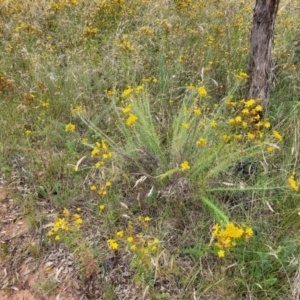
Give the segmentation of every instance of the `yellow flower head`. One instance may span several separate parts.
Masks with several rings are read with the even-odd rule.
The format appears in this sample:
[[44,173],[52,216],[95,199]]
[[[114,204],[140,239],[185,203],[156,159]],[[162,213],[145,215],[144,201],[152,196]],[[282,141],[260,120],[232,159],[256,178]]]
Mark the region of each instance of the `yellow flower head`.
[[130,250],[135,251],[137,250],[137,246],[133,244],[132,246],[131,244]]
[[184,171],[191,169],[190,168],[188,161],[184,161],[183,163],[181,163],[180,167],[181,165],[181,170]]
[[68,132],[70,131],[71,132],[75,131],[75,127],[76,127],[74,124],[70,123],[68,123],[65,128],[65,131]]
[[199,96],[206,97],[207,96],[207,92],[204,86],[200,87],[199,87],[197,91],[198,91]]
[[255,105],[256,101],[253,99],[251,99],[247,101],[246,100],[245,105],[247,107],[251,107]]
[[200,115],[201,115],[201,110],[199,108],[195,107],[193,111],[195,113],[193,114]]
[[80,114],[85,112],[85,109],[81,106],[77,106],[70,111],[73,113],[75,113]]
[[129,236],[127,239],[128,242],[131,243],[132,243],[134,239],[133,238],[132,236]]
[[207,145],[207,139],[203,138],[199,138],[197,142],[196,143],[197,145],[203,148]]
[[110,240],[107,240],[108,245],[111,250],[117,250],[119,246],[119,244],[115,241],[117,240],[112,239],[108,239]]
[[132,93],[133,93],[134,90],[129,86],[128,87],[128,88],[124,90],[122,94],[121,93],[121,97],[125,98],[126,97],[130,95]]
[[255,138],[255,134],[254,134],[250,132],[248,132],[247,135],[248,139],[251,140]]
[[228,223],[225,230],[225,235],[231,238],[240,238],[243,234],[243,229],[241,229],[233,224],[234,223]]
[[283,138],[279,132],[275,130],[274,129],[273,134],[274,136],[277,140],[282,141],[283,139]]
[[124,236],[124,232],[122,229],[120,232],[119,230],[116,234],[116,236],[122,238]]
[[225,251],[223,250],[219,250],[217,253],[219,258],[223,258],[225,255]]
[[212,128],[216,128],[217,127],[217,123],[214,119],[213,121],[211,121],[210,125]]
[[288,182],[290,186],[293,190],[297,192],[299,189],[299,188],[295,179],[295,173],[294,171],[290,177],[289,176]]
[[182,123],[182,127],[186,129],[187,129],[191,126],[187,123]]
[[138,119],[134,114],[130,114],[126,121],[126,124],[129,126],[133,127]]
[[128,104],[127,106],[122,109],[122,112],[125,114],[129,113],[131,109],[131,104]]

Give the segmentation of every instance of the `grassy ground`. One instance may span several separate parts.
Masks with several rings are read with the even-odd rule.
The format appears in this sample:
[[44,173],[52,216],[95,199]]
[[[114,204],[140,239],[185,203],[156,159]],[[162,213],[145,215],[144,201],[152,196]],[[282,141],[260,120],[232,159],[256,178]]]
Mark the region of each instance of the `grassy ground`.
[[[269,109],[262,121],[259,117],[261,108],[256,99],[244,101],[247,89],[248,55],[253,2],[224,0],[196,1],[99,0],[21,1],[0,1],[1,26],[0,93],[1,98],[0,131],[0,157],[2,177],[18,198],[40,245],[35,259],[39,260],[49,252],[62,247],[74,255],[81,287],[90,299],[126,299],[119,292],[121,282],[139,299],[298,299],[300,290],[299,269],[299,243],[300,209],[297,176],[299,172],[299,40],[299,5],[294,0],[282,0],[277,19],[274,55],[274,82]],[[103,287],[99,291],[83,289],[90,281]]]

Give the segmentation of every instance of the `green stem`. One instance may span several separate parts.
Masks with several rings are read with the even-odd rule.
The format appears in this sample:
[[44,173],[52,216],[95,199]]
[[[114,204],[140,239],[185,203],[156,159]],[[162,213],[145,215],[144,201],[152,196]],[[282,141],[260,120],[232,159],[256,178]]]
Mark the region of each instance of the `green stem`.
[[219,208],[210,200],[208,198],[202,197],[201,196],[201,201],[210,208],[215,215],[217,219],[221,222],[229,223],[229,219],[225,213]]

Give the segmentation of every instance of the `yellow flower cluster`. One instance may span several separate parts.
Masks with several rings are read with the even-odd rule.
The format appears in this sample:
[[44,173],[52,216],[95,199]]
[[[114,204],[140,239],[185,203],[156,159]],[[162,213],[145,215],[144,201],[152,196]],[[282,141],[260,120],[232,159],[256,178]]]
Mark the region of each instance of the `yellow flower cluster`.
[[130,114],[127,119],[126,121],[126,125],[131,126],[129,127],[133,127],[137,121],[138,119],[138,117],[133,114]]
[[181,163],[180,167],[181,165],[181,170],[184,171],[189,170],[190,169],[190,165],[189,165],[188,161],[184,161],[183,163]]
[[295,175],[296,175],[294,171],[290,177],[289,176],[288,182],[290,186],[293,190],[297,192],[299,190],[299,186],[298,186],[296,181],[295,179]]
[[208,96],[207,95],[207,92],[204,86],[200,86],[202,87],[199,87],[197,91],[199,96],[204,97]]
[[90,27],[86,27],[83,33],[84,36],[94,36],[98,33],[98,29],[96,28]]
[[[261,117],[263,112],[263,108],[260,104],[258,99],[251,99],[247,100],[243,99],[239,101],[232,101],[232,97],[229,97],[226,103],[227,107],[232,108],[239,114],[237,116],[228,120],[228,124],[239,134],[234,133],[232,136],[226,135],[225,141],[230,142],[233,138],[239,140],[244,137],[248,140],[253,140],[260,143],[264,136],[263,129],[268,129],[272,126],[268,120],[262,120]],[[278,141],[282,141],[283,139],[279,132],[274,130],[273,135]],[[270,149],[267,151],[271,153]],[[241,132],[243,133],[241,136]]]
[[112,183],[110,181],[106,181],[105,186],[106,187],[101,186],[103,187],[98,188],[94,185],[90,186],[90,190],[93,191],[95,191],[99,194],[97,195],[103,196],[107,195],[107,191],[109,191],[106,189],[112,186]]
[[55,10],[61,10],[70,7],[79,5],[78,0],[62,0],[60,1],[52,1],[50,4],[50,9]]
[[105,163],[104,161],[111,158],[113,155],[113,154],[108,147],[106,141],[104,140],[99,141],[101,142],[96,142],[94,147],[92,151],[91,152],[91,156],[92,158],[97,157],[101,158],[103,160],[99,160],[95,165],[96,168],[98,168],[104,165]]
[[182,123],[182,127],[186,129],[188,129],[190,127],[189,123]]
[[130,41],[124,39],[124,40],[121,41],[119,45],[120,48],[124,50],[126,50],[132,52],[134,49],[130,42]]
[[202,85],[198,87],[196,87],[196,86],[192,84],[188,84],[187,86],[186,84],[186,88],[187,90],[196,91],[198,95],[198,96],[202,97],[206,97],[207,95],[207,91],[204,85]]
[[245,80],[249,78],[247,77],[249,77],[247,73],[241,71],[237,74],[235,74],[235,78],[237,78],[239,80]]
[[72,114],[79,114],[84,113],[86,112],[85,108],[80,105],[76,106],[73,108],[71,105],[71,110]]
[[[161,246],[159,239],[155,238],[150,238],[145,236],[141,233],[136,234],[135,229],[132,221],[129,221],[125,229],[116,232],[113,239],[107,239],[108,246],[110,250],[118,250],[122,247],[124,250],[128,250],[141,254],[150,255],[157,252]],[[147,216],[143,217],[140,216],[135,220],[142,229],[148,228],[148,223],[150,222],[151,218]]]
[[74,132],[76,127],[76,125],[71,123],[67,123],[69,124],[66,124],[65,129],[66,132]]
[[252,228],[249,227],[243,224],[241,228],[237,226],[232,223],[228,223],[224,229],[218,224],[214,225],[212,234],[213,236],[216,240],[215,245],[219,249],[218,254],[219,257],[224,257],[225,255],[225,251],[230,249],[236,246],[237,242],[237,240],[241,240],[248,241],[253,235],[254,234]]
[[[128,87],[121,93],[121,98],[126,98],[130,95],[133,94],[137,95],[141,93],[143,90],[144,92],[144,84],[141,84],[135,87],[135,88],[130,86],[126,86]],[[125,113],[127,112],[122,111]],[[130,107],[130,104],[129,105]]]
[[127,97],[135,91],[133,90],[135,89],[131,88],[131,86],[129,86],[122,92],[121,96],[122,98],[126,98]]
[[[59,241],[61,238],[61,236],[64,232],[73,231],[73,230],[78,231],[83,221],[78,213],[74,213],[71,219],[70,213],[68,209],[64,208],[63,213],[63,217],[61,218],[56,218],[55,222],[52,228],[49,232],[48,230],[47,236],[52,240]],[[80,208],[77,208],[77,212],[80,212]]]
[[207,139],[205,138],[199,138],[197,142],[195,143],[202,148],[204,148],[207,144]]

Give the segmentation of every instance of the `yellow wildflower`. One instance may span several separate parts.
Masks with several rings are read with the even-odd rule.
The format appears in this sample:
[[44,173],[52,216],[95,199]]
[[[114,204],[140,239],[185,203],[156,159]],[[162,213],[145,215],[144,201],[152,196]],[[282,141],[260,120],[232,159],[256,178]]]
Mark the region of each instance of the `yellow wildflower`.
[[144,84],[140,85],[135,88],[135,93],[137,94],[144,90]]
[[223,258],[225,255],[225,251],[223,250],[219,250],[217,253],[219,258]]
[[201,115],[201,110],[199,108],[195,107],[193,112],[197,115]]
[[198,91],[199,96],[205,97],[206,95],[207,97],[207,92],[204,86],[200,87],[199,87],[197,91]]
[[299,188],[295,179],[295,173],[294,171],[290,177],[289,176],[288,182],[290,186],[293,190],[298,191],[299,189]]
[[282,141],[283,139],[279,132],[275,130],[274,129],[273,134],[274,136],[277,140]]
[[235,74],[235,78],[239,79],[240,80],[244,80],[248,78],[249,76],[248,77],[247,73],[243,72],[238,73],[240,74]]
[[233,126],[234,124],[235,126],[235,119],[231,118],[228,120],[228,123]]
[[262,112],[263,110],[262,106],[261,105],[257,105],[255,108],[256,111],[258,112]]
[[112,250],[117,250],[119,246],[119,244],[115,241],[117,240],[112,239],[108,239],[110,240],[107,240],[109,248]]
[[128,88],[124,90],[122,94],[121,93],[121,97],[123,97],[123,98],[128,96],[132,93],[133,93],[134,90],[129,86],[128,87]]
[[226,135],[228,134],[224,135],[223,136],[224,141],[228,143],[228,141],[229,143],[231,139],[230,135]]
[[241,116],[237,116],[235,119],[236,124],[243,122],[242,121],[242,120]]
[[244,238],[246,241],[250,239],[252,236],[253,238],[254,233],[252,228],[248,227],[247,226],[244,230]]
[[116,91],[114,90],[105,90],[105,93],[109,96],[114,96],[116,93]]
[[77,106],[70,111],[73,113],[77,113],[78,114],[86,112],[85,111],[85,109],[81,106]]
[[107,192],[102,186],[98,191],[98,194],[104,196],[108,193]]
[[243,230],[239,228],[232,223],[228,223],[226,227],[226,229],[224,233],[225,233],[225,235],[231,238],[240,238],[243,234]]
[[181,165],[181,170],[184,171],[191,169],[190,168],[188,161],[184,161],[183,163],[181,163],[180,167]]
[[217,123],[214,119],[213,121],[211,121],[210,125],[212,128],[216,128],[217,127]]
[[99,205],[99,208],[102,212],[105,208],[105,205],[104,204],[100,204],[102,205]]
[[248,139],[251,140],[255,138],[255,134],[254,134],[250,132],[248,132],[247,135]]
[[136,122],[138,119],[135,115],[131,114],[130,114],[126,121],[126,124],[129,126],[134,126]]
[[74,124],[70,123],[68,123],[65,128],[66,133],[67,132],[70,131],[71,132],[75,131],[75,127],[76,127]]
[[122,112],[125,114],[129,113],[131,109],[131,104],[128,104],[127,106],[122,109]]
[[103,161],[99,161],[95,164],[95,168],[99,168],[103,166],[104,166],[104,162]]
[[51,236],[55,233],[54,232],[50,230],[47,234],[47,236]]
[[124,236],[124,232],[122,229],[120,232],[119,230],[116,234],[116,236],[122,238]]
[[135,251],[137,250],[137,246],[135,245],[131,245],[130,250]]
[[249,114],[249,110],[250,109],[246,108],[242,110],[242,114],[247,115]]
[[63,213],[67,219],[70,215],[70,213],[68,209],[64,208]]
[[100,154],[100,149],[97,147],[96,147],[92,150],[91,155],[92,158]]
[[132,243],[134,239],[133,238],[132,236],[129,236],[127,239],[128,242],[131,243]]
[[246,107],[250,107],[254,105],[255,105],[256,101],[253,99],[251,99],[247,101],[246,100],[245,105]]
[[207,139],[203,138],[199,138],[199,139],[196,143],[197,145],[203,148],[207,145]]
[[182,123],[182,127],[186,129],[187,129],[191,126],[187,123]]
[[238,140],[239,140],[243,138],[243,135],[241,134],[234,134],[234,138]]

